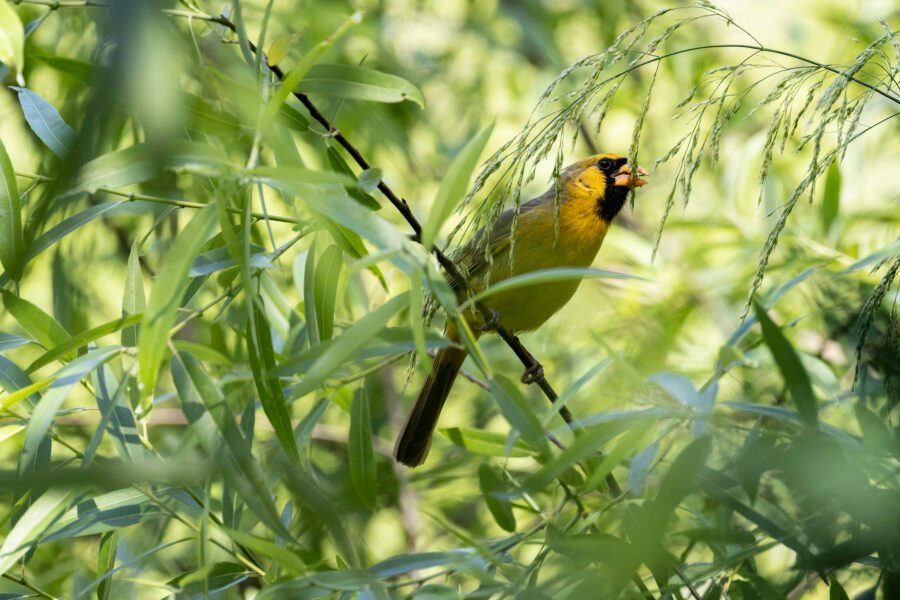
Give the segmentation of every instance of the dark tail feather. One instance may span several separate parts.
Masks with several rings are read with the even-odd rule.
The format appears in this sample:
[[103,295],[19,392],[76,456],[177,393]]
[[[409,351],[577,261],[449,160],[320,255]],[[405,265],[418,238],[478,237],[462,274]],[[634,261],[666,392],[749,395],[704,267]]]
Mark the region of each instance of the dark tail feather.
[[423,387],[398,439],[394,454],[397,461],[410,467],[414,467],[423,463],[429,451],[432,436],[446,399],[459,372],[467,354],[464,349],[448,347],[440,350],[433,364],[432,370]]

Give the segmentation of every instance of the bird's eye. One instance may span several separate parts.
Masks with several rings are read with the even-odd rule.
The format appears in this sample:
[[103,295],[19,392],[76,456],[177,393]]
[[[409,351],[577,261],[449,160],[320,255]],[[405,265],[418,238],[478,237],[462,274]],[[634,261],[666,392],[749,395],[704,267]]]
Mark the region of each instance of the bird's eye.
[[598,161],[597,165],[600,169],[604,171],[610,169],[613,165],[612,161],[607,158],[603,158]]

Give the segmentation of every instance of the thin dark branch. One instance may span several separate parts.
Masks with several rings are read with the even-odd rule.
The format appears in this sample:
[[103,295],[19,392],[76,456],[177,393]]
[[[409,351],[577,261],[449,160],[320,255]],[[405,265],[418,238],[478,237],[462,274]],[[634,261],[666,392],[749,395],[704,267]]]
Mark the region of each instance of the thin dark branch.
[[[495,331],[513,351],[526,369],[526,373],[530,374],[529,383],[536,383],[550,402],[555,403],[559,397],[557,393],[544,375],[542,365],[525,347],[518,338],[502,325],[491,311],[480,301],[475,301],[474,306],[484,317],[486,322],[496,322]],[[293,95],[302,103],[309,113],[326,131],[353,159],[363,171],[372,167],[357,147],[348,140],[315,105],[306,94],[294,91]],[[422,226],[412,212],[406,200],[401,198],[382,180],[377,187],[381,192],[403,217],[413,230],[413,240],[421,243]],[[462,290],[470,290],[467,279],[457,264],[436,246],[432,246],[429,250],[433,253],[449,278]],[[567,407],[563,406],[559,408],[559,414],[573,432],[577,433],[582,430]],[[236,25],[224,15],[207,19],[219,24],[236,33]],[[611,472],[606,479],[610,492],[617,496],[622,494],[621,489]],[[281,81],[286,74],[276,65],[268,66]],[[258,48],[250,41],[249,48],[255,53]]]

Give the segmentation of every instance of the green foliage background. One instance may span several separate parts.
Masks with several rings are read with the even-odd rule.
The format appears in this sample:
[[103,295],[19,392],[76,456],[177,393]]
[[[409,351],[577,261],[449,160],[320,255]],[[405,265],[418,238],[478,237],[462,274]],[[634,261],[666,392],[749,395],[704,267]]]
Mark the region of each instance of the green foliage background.
[[[898,412],[900,349],[897,321],[900,69],[900,12],[888,2],[721,3],[442,1],[152,2],[0,0],[0,148],[0,462],[0,591],[5,597],[192,598],[896,598],[900,593],[900,502]],[[539,331],[521,337],[582,427],[574,436],[537,388],[517,383],[523,366],[497,336],[483,338],[450,397],[427,463],[414,471],[393,464],[390,448],[432,353],[442,346],[443,311],[427,326],[422,310],[432,298],[454,317],[458,312],[433,259],[410,235],[410,227],[376,187],[383,181],[440,242],[496,215],[496,208],[544,191],[558,167],[598,149],[637,157],[653,174],[606,238],[595,266],[612,273],[586,279],[572,303]],[[253,51],[256,45],[371,164],[365,171]],[[665,52],[724,44],[764,45],[820,64],[746,48],[698,48],[628,71],[613,97],[588,85]],[[541,94],[569,64],[611,48],[565,76],[543,103]],[[614,495],[603,481],[611,471],[625,492]],[[723,73],[733,78],[725,96],[716,84]],[[716,106],[735,107],[725,120],[714,116]],[[562,110],[584,100],[583,114]]]

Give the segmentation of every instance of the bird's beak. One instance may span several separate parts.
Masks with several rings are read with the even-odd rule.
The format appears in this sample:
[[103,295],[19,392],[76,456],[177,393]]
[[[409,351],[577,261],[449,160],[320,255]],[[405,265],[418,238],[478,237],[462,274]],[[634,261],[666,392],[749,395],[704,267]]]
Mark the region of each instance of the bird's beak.
[[649,176],[649,173],[643,168],[639,166],[636,170],[636,177],[633,173],[629,165],[625,164],[615,173],[613,177],[615,186],[621,186],[631,188],[643,186],[648,182],[640,177],[643,177]]

